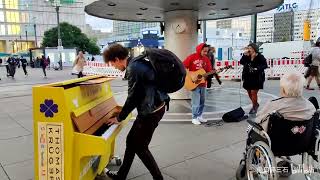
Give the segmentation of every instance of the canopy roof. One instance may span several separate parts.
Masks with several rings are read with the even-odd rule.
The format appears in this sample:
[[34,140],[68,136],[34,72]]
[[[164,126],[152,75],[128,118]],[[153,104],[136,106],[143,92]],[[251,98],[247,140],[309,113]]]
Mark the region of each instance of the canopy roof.
[[102,18],[114,20],[133,21],[158,22],[164,21],[164,13],[169,11],[182,10],[192,10],[197,11],[199,20],[212,20],[249,15],[270,10],[275,8],[282,4],[284,0],[128,0],[86,0],[85,12],[90,15]]

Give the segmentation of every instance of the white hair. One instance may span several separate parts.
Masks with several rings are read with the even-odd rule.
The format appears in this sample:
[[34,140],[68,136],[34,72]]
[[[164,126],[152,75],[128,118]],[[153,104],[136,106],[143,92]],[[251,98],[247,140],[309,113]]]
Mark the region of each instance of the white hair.
[[305,81],[305,80],[302,74],[298,72],[294,71],[295,72],[290,72],[283,75],[280,80],[280,87],[281,87],[284,94],[285,95],[288,97],[301,97],[303,93],[303,88]]

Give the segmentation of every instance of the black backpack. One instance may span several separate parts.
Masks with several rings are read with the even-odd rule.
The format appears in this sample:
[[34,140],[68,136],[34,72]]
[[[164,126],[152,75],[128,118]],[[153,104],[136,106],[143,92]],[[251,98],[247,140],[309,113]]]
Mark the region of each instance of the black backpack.
[[306,67],[310,67],[310,66],[312,62],[312,54],[310,53],[304,60],[304,66]]
[[156,80],[157,88],[162,91],[166,93],[173,93],[179,90],[184,86],[186,74],[186,71],[184,66],[180,59],[173,53],[171,51],[164,49],[158,49],[153,48],[146,50],[144,53],[144,58],[149,60],[152,66],[156,73]]

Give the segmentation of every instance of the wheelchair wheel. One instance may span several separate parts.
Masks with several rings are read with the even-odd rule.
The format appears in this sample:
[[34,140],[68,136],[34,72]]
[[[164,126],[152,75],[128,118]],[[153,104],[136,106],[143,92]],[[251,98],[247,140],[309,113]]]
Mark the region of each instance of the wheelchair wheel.
[[302,158],[303,164],[303,170],[305,174],[306,179],[309,180],[319,180],[320,178],[320,165],[319,161],[316,160],[311,156],[306,153],[304,153]]
[[276,180],[278,179],[276,169],[275,159],[273,154],[271,150],[267,144],[261,141],[259,141],[252,144],[247,153],[246,166],[248,178],[248,180]]

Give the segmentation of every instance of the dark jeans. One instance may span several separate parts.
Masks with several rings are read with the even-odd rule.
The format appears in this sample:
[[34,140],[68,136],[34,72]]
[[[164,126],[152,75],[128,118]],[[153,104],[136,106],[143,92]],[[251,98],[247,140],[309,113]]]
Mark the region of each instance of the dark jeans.
[[46,76],[46,66],[42,66],[42,71],[43,69],[44,76]]
[[125,180],[129,172],[129,171],[134,159],[136,153],[143,163],[150,172],[154,180],[163,180],[163,177],[159,168],[155,160],[148,147],[152,138],[154,132],[157,126],[159,121],[161,120],[163,116],[165,111],[165,106],[156,112],[143,117],[138,115],[138,116],[133,125],[127,137],[126,144],[126,148],[123,163],[118,172],[118,176],[117,180]]
[[26,76],[28,74],[26,69],[26,65],[22,65],[23,70]]

